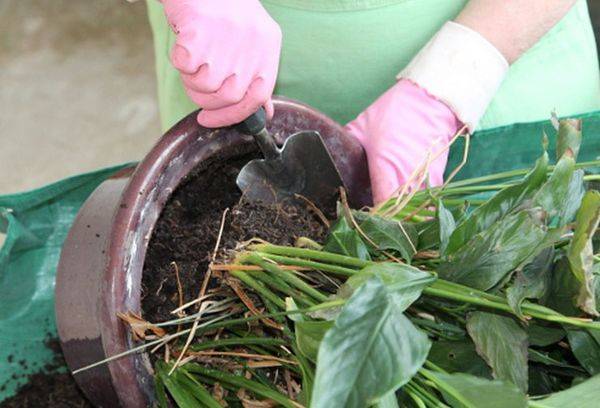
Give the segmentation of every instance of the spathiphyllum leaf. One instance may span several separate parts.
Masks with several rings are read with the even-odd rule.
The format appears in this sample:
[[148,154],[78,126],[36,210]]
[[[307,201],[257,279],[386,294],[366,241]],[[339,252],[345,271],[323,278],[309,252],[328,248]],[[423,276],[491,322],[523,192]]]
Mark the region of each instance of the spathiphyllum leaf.
[[452,374],[437,373],[430,372],[435,379],[435,383],[441,383],[441,392],[448,404],[453,408],[523,408],[527,407],[527,400],[525,394],[514,385],[503,381],[495,380],[489,380],[467,374],[460,373]]
[[531,257],[533,251],[546,235],[545,227],[541,225],[539,213],[533,211],[520,211],[499,221],[486,230],[480,233],[441,264],[438,270],[440,277],[449,280],[482,290],[490,289],[503,279],[524,261]]
[[524,200],[532,196],[537,190],[547,179],[548,156],[546,152],[537,160],[535,168],[519,183],[515,185],[502,190],[496,194],[488,201],[473,211],[468,218],[458,224],[450,236],[446,252],[447,255],[452,255],[468,243],[477,234],[487,229],[495,223],[524,202]]
[[415,327],[403,314],[407,305],[396,297],[376,275],[358,288],[346,304],[334,324],[324,337],[319,350],[316,375],[311,402],[311,408],[349,407],[361,408],[377,403],[382,397],[395,390],[410,380],[424,363],[430,348],[431,343],[425,334]]
[[569,248],[567,256],[571,270],[574,275],[580,283],[580,288],[577,300],[577,305],[588,314],[595,315],[599,315],[596,309],[594,279],[594,262],[593,245],[592,240],[600,222],[600,192],[593,190],[586,192],[576,218],[576,225],[575,234]]
[[600,400],[600,374],[585,381],[566,390],[555,393],[545,398],[536,400],[534,406],[538,408],[597,408]]
[[391,250],[396,251],[406,260],[410,262],[414,254],[418,245],[418,236],[415,229],[412,225],[398,221],[381,217],[375,215],[371,215],[360,223],[360,227],[364,234],[370,238],[366,241],[371,245],[375,245],[375,249],[381,251]]
[[356,230],[350,227],[345,217],[340,217],[340,218],[330,232],[323,248],[324,251],[340,254],[366,260],[371,260],[367,245],[365,244]]
[[467,319],[467,329],[476,346],[478,354],[483,357],[491,368],[494,378],[513,383],[520,388],[523,392],[527,392],[528,382],[528,366],[527,362],[528,358],[527,351],[528,347],[527,334],[523,328],[512,318],[490,313],[480,312],[475,312]]

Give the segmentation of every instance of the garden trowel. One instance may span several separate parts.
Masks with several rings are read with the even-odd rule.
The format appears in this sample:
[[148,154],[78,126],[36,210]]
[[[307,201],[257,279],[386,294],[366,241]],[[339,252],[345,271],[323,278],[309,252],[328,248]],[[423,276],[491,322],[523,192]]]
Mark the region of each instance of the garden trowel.
[[255,159],[246,164],[241,170],[237,178],[237,184],[246,198],[250,200],[270,203],[279,202],[287,198],[295,198],[298,194],[319,206],[330,204],[343,182],[339,172],[319,133],[315,131],[302,131],[288,137],[285,141],[282,148],[278,148],[273,137],[266,128],[265,110],[261,108],[258,112],[252,115],[238,126],[242,132],[253,136],[263,155],[264,159]]

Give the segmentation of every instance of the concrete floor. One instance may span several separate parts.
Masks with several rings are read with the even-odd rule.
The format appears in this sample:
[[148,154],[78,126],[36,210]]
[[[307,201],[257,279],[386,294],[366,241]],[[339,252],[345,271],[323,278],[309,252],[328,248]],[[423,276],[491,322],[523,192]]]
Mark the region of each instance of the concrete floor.
[[129,3],[123,0],[0,0],[0,194],[34,188],[70,175],[141,158],[160,135],[156,99],[152,39],[147,21],[144,1]]
[[[0,194],[34,188],[67,176],[123,162],[141,158],[160,135],[156,99],[151,32],[147,23],[144,1],[129,3],[122,0],[0,0]],[[595,21],[600,22],[600,0],[589,0]]]

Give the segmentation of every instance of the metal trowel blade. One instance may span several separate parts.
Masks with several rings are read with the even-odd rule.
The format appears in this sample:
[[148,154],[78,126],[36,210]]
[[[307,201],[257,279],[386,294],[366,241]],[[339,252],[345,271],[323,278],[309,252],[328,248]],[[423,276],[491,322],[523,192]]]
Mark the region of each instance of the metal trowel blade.
[[264,159],[256,159],[251,161],[243,167],[237,178],[237,184],[246,199],[270,203],[279,202],[297,194],[303,196],[317,205],[324,205],[330,203],[343,183],[341,176],[319,133],[314,131],[303,131],[288,137],[283,146],[279,157],[270,160]]

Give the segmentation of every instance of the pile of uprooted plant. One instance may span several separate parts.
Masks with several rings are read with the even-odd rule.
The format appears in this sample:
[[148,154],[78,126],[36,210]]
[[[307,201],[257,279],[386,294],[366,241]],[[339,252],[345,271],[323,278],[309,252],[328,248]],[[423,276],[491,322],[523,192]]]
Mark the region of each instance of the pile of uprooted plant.
[[[156,395],[159,406],[167,407],[170,399],[179,406],[310,407],[593,407],[597,406],[600,394],[600,354],[600,257],[594,255],[600,243],[596,233],[600,219],[600,193],[591,187],[598,178],[585,170],[600,166],[600,162],[575,163],[581,143],[581,122],[574,120],[557,121],[556,164],[551,166],[546,141],[535,167],[455,182],[419,191],[402,190],[398,197],[370,210],[350,210],[342,194],[337,219],[329,228],[325,239],[302,237],[292,246],[255,241],[240,242],[236,249],[220,250],[220,233],[206,275],[198,277],[198,297],[177,307],[171,320],[152,323],[132,314],[123,315],[137,337],[146,342],[136,350],[155,351]],[[418,186],[426,177],[424,170],[413,175]],[[220,232],[224,231],[226,213],[221,218]]]

